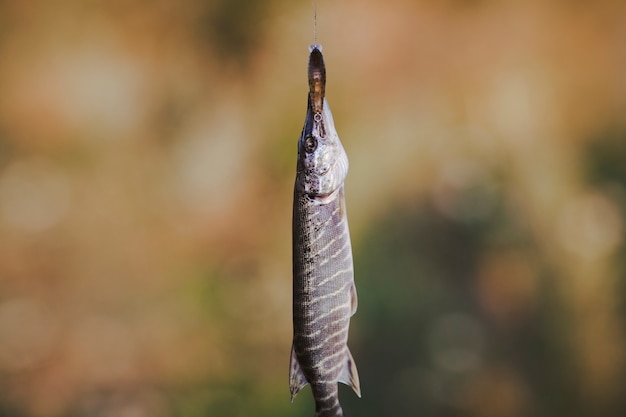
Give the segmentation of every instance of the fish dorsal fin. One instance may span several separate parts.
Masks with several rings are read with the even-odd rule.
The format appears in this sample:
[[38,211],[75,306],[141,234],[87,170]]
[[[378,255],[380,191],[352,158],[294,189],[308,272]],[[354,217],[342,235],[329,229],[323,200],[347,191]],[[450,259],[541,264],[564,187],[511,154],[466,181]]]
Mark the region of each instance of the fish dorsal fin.
[[308,384],[308,381],[302,371],[299,363],[297,359],[293,345],[292,346],[290,364],[290,382],[291,402],[293,402],[296,395],[302,388]]
[[351,312],[351,316],[355,314],[357,310],[358,304],[357,294],[355,285],[353,282],[350,288],[350,292]]
[[361,395],[360,384],[357,368],[354,360],[348,348],[346,346],[347,353],[345,361],[343,365],[343,369],[338,381],[351,387],[356,394],[360,399]]

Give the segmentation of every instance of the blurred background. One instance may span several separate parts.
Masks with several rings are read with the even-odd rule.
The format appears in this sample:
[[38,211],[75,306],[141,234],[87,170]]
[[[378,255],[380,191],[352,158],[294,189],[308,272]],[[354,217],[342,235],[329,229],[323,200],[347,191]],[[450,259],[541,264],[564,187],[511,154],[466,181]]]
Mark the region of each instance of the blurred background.
[[[296,149],[306,110],[308,45],[313,42],[313,1],[261,0],[4,1],[0,2],[0,416],[13,417],[313,416],[313,404],[308,387],[289,403],[288,364],[291,341],[291,211]],[[626,239],[626,3],[620,0],[392,0],[318,0],[318,33],[327,64],[327,96],[351,164],[346,190],[360,307],[351,324],[350,346],[359,369],[363,398],[359,399],[345,386],[340,387],[341,401],[348,417],[435,416],[509,417],[520,416],[618,417],[626,414]]]

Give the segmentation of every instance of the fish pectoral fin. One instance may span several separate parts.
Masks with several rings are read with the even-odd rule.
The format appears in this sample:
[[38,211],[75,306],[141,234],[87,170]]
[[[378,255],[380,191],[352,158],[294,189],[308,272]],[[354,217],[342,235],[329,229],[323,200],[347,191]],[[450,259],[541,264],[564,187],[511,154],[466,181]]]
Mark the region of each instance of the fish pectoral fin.
[[347,351],[346,359],[343,366],[342,372],[338,381],[349,386],[350,386],[359,398],[361,397],[360,383],[357,368],[354,360],[349,350],[346,347]]
[[297,359],[293,345],[292,346],[290,364],[290,382],[291,402],[293,403],[294,399],[297,394],[302,388],[308,384],[308,381],[303,373],[299,363]]
[[355,314],[357,310],[358,305],[358,301],[357,296],[356,287],[354,283],[352,283],[350,290],[351,313],[351,316]]

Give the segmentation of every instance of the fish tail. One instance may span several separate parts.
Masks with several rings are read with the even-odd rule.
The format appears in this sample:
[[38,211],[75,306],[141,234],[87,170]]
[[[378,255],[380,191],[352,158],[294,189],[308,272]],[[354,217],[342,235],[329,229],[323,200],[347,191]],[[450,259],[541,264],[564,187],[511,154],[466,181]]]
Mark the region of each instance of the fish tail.
[[315,401],[315,417],[343,417],[344,415],[339,402],[337,383],[330,383],[328,384],[320,384],[312,387]]
[[344,417],[343,411],[339,405],[337,405],[336,409],[332,409],[319,412],[316,411],[314,417]]

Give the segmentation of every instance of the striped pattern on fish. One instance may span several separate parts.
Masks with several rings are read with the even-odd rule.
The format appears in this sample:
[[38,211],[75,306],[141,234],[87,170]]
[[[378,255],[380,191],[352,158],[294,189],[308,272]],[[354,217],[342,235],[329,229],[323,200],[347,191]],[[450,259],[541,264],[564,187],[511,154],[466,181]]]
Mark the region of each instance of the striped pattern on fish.
[[321,49],[318,45],[312,45],[309,63],[309,93],[307,115],[304,128],[298,144],[298,162],[294,198],[293,223],[293,319],[294,333],[291,357],[290,376],[290,388],[293,400],[298,391],[308,383],[311,385],[316,407],[315,417],[342,417],[343,413],[338,398],[338,381],[347,384],[360,396],[360,386],[356,366],[347,345],[350,317],[356,312],[357,299],[353,276],[353,265],[350,238],[346,213],[343,184],[348,170],[348,160],[335,129],[332,114],[325,98],[325,70]]

